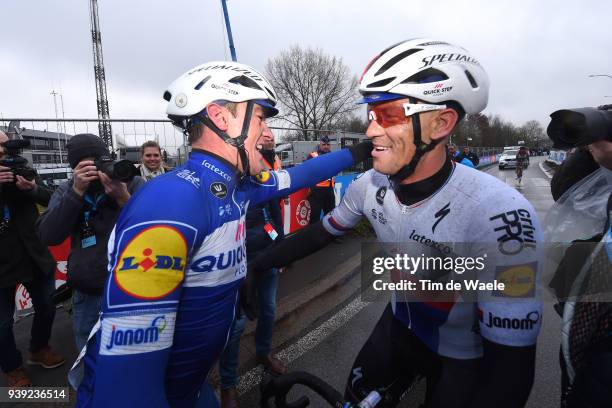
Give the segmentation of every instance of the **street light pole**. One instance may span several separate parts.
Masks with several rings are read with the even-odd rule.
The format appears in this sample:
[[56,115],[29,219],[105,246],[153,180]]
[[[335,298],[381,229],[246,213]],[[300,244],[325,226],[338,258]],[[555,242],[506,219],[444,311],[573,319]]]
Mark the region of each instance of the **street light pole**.
[[52,90],[51,95],[53,95],[54,105],[55,114],[56,120],[56,130],[58,134],[57,134],[60,164],[63,168],[62,150],[60,137],[61,129],[59,126],[58,110],[56,96],[59,94],[54,90]]

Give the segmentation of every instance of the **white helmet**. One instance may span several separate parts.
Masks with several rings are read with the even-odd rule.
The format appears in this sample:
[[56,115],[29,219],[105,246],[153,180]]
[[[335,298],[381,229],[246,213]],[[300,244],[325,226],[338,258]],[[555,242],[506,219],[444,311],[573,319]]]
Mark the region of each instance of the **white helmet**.
[[268,117],[276,115],[279,111],[275,108],[276,102],[276,95],[270,83],[261,74],[251,67],[240,63],[224,61],[212,61],[198,66],[190,70],[172,82],[164,93],[164,98],[168,103],[166,113],[176,123],[183,119],[191,117],[199,113],[209,104],[214,101],[242,102],[252,100],[263,107]]
[[458,103],[467,114],[479,113],[487,106],[489,83],[488,76],[477,60],[466,49],[445,42],[428,39],[411,39],[389,47],[372,60],[366,68],[360,80],[359,90],[364,97],[361,103],[375,103],[380,101],[396,99],[402,96],[412,97],[433,104],[451,101]]

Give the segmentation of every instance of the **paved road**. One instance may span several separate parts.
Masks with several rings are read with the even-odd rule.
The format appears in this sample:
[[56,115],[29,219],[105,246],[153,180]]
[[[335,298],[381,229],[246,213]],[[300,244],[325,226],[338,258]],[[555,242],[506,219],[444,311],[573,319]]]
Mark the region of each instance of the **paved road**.
[[[344,388],[347,375],[355,356],[368,336],[385,306],[384,302],[362,303],[357,293],[351,296],[334,297],[344,289],[353,288],[350,293],[359,287],[359,276],[355,275],[345,283],[345,287],[334,291],[278,325],[274,339],[283,338],[279,349],[292,370],[303,370],[318,375],[340,390]],[[543,326],[538,345],[538,355],[535,385],[527,407],[557,407],[559,391],[558,344],[559,322],[550,302],[545,305]],[[542,158],[534,158],[523,179],[522,185],[517,185],[512,170],[500,171],[495,167],[488,168],[488,172],[521,191],[534,206],[542,222],[552,203],[547,176],[542,172],[538,165]],[[341,262],[359,249],[354,239],[348,239],[340,245],[333,244],[326,249],[326,255],[318,258],[319,265],[311,259],[296,267],[303,268],[306,263],[310,272],[306,274],[294,273],[295,278],[281,278],[279,293],[281,298],[322,277],[325,270],[330,268],[329,262]],[[76,357],[69,314],[59,308],[51,344],[71,361]],[[253,359],[245,358],[243,362],[244,369],[240,387],[242,407],[258,407],[258,393],[257,386],[259,370],[253,368]],[[64,367],[52,370],[45,370],[35,367],[26,368],[36,385],[66,386],[67,363]],[[30,317],[17,322],[15,330],[17,343],[25,350],[29,337]],[[401,407],[417,407],[423,395],[423,384],[417,384]],[[311,407],[326,407],[324,403],[313,395]],[[5,378],[0,375],[0,386],[5,385]],[[296,333],[286,342],[287,333]],[[316,316],[309,320],[304,316]],[[305,326],[304,321],[312,322]]]
[[[385,303],[379,302],[363,304],[358,293],[333,310],[323,319],[309,329],[305,330],[303,336],[286,345],[281,353],[283,357],[291,356],[290,369],[310,372],[324,379],[337,389],[343,391],[348,373],[354,358],[366,340],[385,307]],[[552,307],[552,303],[549,301],[545,304],[542,329],[538,343],[536,378],[527,408],[557,407],[560,387],[560,371],[558,365],[559,319]],[[525,173],[521,185],[516,183],[514,170],[499,171],[496,166],[485,170],[520,191],[532,203],[542,223],[553,201],[551,196],[549,179],[538,165],[544,158],[534,157]],[[241,407],[258,407],[259,392],[253,381],[246,381],[241,384]],[[400,407],[418,407],[424,396],[424,382],[415,385],[413,390]],[[301,388],[289,395],[295,396],[308,395],[313,407],[327,407],[326,403],[317,396]],[[299,349],[307,350],[300,354],[285,351],[295,348],[295,344],[300,344]],[[249,377],[252,372],[243,377]]]

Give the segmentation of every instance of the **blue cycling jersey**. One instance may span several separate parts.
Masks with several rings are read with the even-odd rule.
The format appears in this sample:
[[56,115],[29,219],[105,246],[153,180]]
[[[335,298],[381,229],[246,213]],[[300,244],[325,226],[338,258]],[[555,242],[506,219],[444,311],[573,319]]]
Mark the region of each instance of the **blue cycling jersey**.
[[101,318],[93,336],[89,340],[85,355],[85,376],[78,389],[77,406],[128,407],[186,406],[191,407],[196,405],[201,387],[224,347],[234,318],[239,286],[246,273],[245,217],[248,206],[279,197],[334,175],[354,162],[348,150],[342,150],[287,170],[268,172],[242,180],[237,179],[232,165],[214,154],[202,151],[193,152],[187,164],[144,185],[125,207],[109,240],[109,275],[104,292]]

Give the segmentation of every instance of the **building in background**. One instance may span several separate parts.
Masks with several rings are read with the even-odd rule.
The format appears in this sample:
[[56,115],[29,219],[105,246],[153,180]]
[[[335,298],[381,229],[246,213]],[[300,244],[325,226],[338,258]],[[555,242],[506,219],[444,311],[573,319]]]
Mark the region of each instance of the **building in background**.
[[14,137],[15,133],[20,137],[30,142],[30,146],[26,148],[22,151],[21,156],[28,160],[30,166],[37,170],[43,181],[57,185],[62,181],[68,179],[73,172],[68,163],[65,145],[72,135],[65,133],[60,133],[43,130],[42,131],[18,127],[11,124],[8,126],[0,126],[0,129],[7,133],[10,138]]

